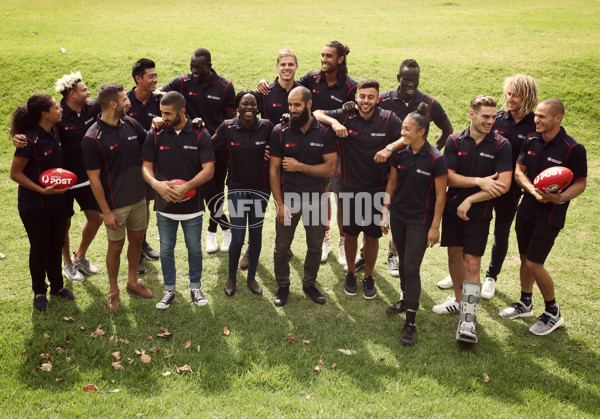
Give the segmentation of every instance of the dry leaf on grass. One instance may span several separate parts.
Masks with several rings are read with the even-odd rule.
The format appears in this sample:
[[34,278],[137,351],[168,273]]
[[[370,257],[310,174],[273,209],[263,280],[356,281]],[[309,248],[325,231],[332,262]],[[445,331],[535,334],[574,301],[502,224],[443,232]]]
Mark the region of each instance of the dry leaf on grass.
[[71,316],[67,317],[63,317],[63,320],[67,322],[73,322],[74,320],[75,319]]
[[184,349],[188,349],[191,345],[191,340],[188,340],[184,345]]
[[185,372],[187,371],[191,373],[193,373],[193,371],[189,365],[187,364],[186,364],[181,367],[175,366],[177,373],[182,374],[180,373]]
[[121,390],[119,389],[112,389],[107,392],[111,393],[117,393]]
[[167,371],[163,373],[162,376],[165,377],[166,377],[172,374],[172,371]]
[[121,361],[115,361],[117,362],[112,362],[112,367],[113,365],[114,370],[124,370],[124,368]]
[[311,340],[303,340],[303,343],[308,344],[312,343],[309,341]]
[[114,334],[110,336],[108,340],[108,344],[111,345],[113,345],[111,344],[115,341],[115,337],[116,338]]
[[2,253],[0,253],[0,260],[4,260],[6,257],[6,255]]
[[149,363],[151,362],[151,358],[150,355],[144,354],[142,354],[141,357],[141,361],[144,363]]
[[296,340],[294,334],[290,333],[288,333],[288,334],[284,336],[287,338],[290,343],[296,343]]
[[51,336],[47,333],[44,333],[43,335],[44,339],[49,339],[50,337]]
[[201,350],[201,346],[199,345],[197,345],[197,351],[200,352]]
[[346,355],[353,355],[357,353],[357,351],[355,350],[343,349],[341,348],[337,350]]
[[129,356],[127,359],[130,364],[133,363],[134,363],[134,359],[133,358],[129,358]]
[[112,355],[115,360],[118,361],[121,359],[120,353],[118,350],[117,352],[113,352]]
[[169,361],[167,360],[173,356],[173,354],[172,354],[166,356],[161,360],[164,362]]
[[160,351],[160,348],[156,346],[154,347],[150,350],[150,353],[156,353]]
[[98,390],[98,389],[95,385],[91,384],[89,384],[82,387],[85,392],[97,392]]
[[65,357],[66,362],[71,362],[71,357],[67,356],[68,357]]
[[147,338],[152,341],[154,340],[153,336],[149,334],[147,334]]
[[334,369],[336,368],[338,364],[336,363],[332,363],[331,368]]
[[61,377],[56,377],[55,380],[57,382],[61,381],[64,379]]
[[490,382],[489,381],[489,377],[487,373],[483,373],[483,379],[484,383]]
[[81,331],[85,330],[85,327],[84,326],[80,326],[80,330],[83,330]]
[[224,335],[228,336],[230,333],[230,332],[227,326],[224,326],[224,327],[223,331]]
[[119,339],[120,344],[121,343],[128,344],[130,343],[129,340],[125,339]]
[[413,354],[408,354],[408,358],[414,359],[415,358]]
[[105,332],[100,328],[100,324],[95,331],[90,334],[90,336],[95,338],[104,336],[105,334]]
[[52,360],[55,358],[49,353],[42,353],[36,358],[39,359],[43,359]]
[[58,353],[62,355],[64,355],[66,353],[64,349],[62,347],[58,347],[54,350]]
[[48,372],[52,370],[52,364],[50,363],[43,363],[40,368],[40,370]]

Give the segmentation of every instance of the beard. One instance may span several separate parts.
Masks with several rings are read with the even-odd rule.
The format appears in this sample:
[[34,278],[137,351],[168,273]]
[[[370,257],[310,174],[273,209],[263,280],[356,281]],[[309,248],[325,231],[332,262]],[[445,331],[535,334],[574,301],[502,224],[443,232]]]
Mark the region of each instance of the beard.
[[307,107],[305,107],[298,117],[290,116],[290,127],[294,129],[299,129],[301,128],[308,122],[309,118],[309,112]]
[[178,126],[181,122],[181,118],[179,114],[177,114],[177,116],[167,125],[170,126],[172,128]]

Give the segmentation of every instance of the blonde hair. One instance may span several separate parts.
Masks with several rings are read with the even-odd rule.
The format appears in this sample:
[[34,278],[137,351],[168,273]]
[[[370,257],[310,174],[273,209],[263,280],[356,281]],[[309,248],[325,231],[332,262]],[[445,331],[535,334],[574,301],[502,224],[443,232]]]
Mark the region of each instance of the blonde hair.
[[538,94],[539,92],[537,84],[531,76],[521,74],[517,74],[505,79],[503,86],[503,93],[501,100],[503,103],[503,110],[509,110],[506,101],[506,92],[509,87],[513,89],[515,95],[522,97],[523,99],[522,103],[519,109],[519,114],[524,116],[532,112],[538,104]]
[[68,92],[76,88],[77,84],[82,81],[82,77],[80,71],[76,71],[66,75],[59,79],[55,83],[55,90],[65,96],[69,93]]
[[288,47],[284,48],[278,52],[277,60],[277,64],[279,64],[280,60],[281,59],[285,57],[292,57],[297,65],[298,61],[296,53]]

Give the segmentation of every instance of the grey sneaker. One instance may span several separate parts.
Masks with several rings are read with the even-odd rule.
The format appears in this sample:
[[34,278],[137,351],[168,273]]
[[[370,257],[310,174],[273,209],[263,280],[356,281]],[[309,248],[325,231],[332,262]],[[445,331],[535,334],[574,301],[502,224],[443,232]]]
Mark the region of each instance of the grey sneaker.
[[75,251],[72,258],[73,263],[77,268],[81,272],[86,275],[94,275],[98,273],[98,268],[92,264],[89,258],[84,257],[80,258],[75,257]]
[[154,260],[158,260],[159,258],[159,252],[152,248],[149,243],[145,240],[144,241],[142,247],[142,253],[149,259]]
[[192,301],[195,305],[200,306],[204,306],[208,304],[208,301],[203,294],[200,289],[191,289],[191,295]]
[[499,314],[500,317],[508,319],[513,319],[521,317],[533,317],[533,303],[529,306],[525,306],[522,301],[517,301],[519,302],[512,303],[511,306],[501,311]]
[[539,317],[537,322],[529,328],[529,331],[534,334],[540,336],[544,336],[549,334],[555,330],[562,325],[563,325],[564,321],[559,311],[556,316],[555,316],[548,312],[545,312]]
[[163,309],[168,309],[174,300],[175,298],[175,294],[174,292],[169,290],[165,290],[161,299],[157,302],[156,307],[158,309],[165,310]]
[[399,277],[399,266],[398,255],[388,254],[387,259],[388,270],[391,275],[395,277]]
[[355,261],[355,270],[357,271],[360,269],[364,268],[366,264],[366,262],[364,258],[364,256],[359,254]]
[[365,278],[362,279],[363,287],[363,297],[366,299],[372,299],[376,297],[377,293],[377,291],[374,284],[374,280],[372,276],[370,275],[369,277]]
[[81,282],[85,279],[81,272],[80,273],[78,269],[74,263],[68,265],[65,265],[63,268],[62,275],[68,280],[77,282]]
[[140,274],[144,274],[146,271],[147,270],[146,265],[145,259],[146,259],[143,253],[141,253],[140,258],[137,269],[137,273]]

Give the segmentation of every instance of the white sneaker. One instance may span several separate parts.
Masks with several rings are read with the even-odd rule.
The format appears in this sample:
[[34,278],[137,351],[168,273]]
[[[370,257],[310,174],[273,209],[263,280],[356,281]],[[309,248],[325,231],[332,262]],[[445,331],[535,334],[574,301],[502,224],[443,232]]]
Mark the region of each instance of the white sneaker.
[[72,259],[73,263],[77,268],[81,272],[86,275],[94,275],[98,273],[98,268],[91,263],[90,259],[85,257],[79,258],[76,257],[74,251]]
[[228,252],[230,245],[232,236],[231,231],[230,229],[223,231],[223,239],[220,247],[220,251],[223,252]]
[[496,282],[493,278],[489,277],[487,277],[482,287],[480,296],[483,298],[487,299],[491,299],[495,294],[495,282]]
[[343,266],[346,266],[346,271],[347,269],[347,264],[345,252],[345,237],[340,237],[338,244],[338,263]]
[[206,241],[206,251],[209,253],[213,253],[217,251],[218,249],[216,233],[211,232],[207,232]]
[[330,231],[326,229],[325,233],[324,238],[322,245],[322,251],[321,262],[325,262],[327,260],[328,256],[331,251],[332,248],[331,243]]
[[398,255],[388,254],[387,259],[388,270],[391,275],[395,277],[399,277],[399,266]]
[[80,282],[84,281],[84,277],[82,273],[80,272],[79,271],[74,263],[68,265],[64,265],[62,272],[63,276],[67,279],[71,281]]
[[452,314],[460,312],[460,304],[456,302],[456,297],[447,297],[446,301],[433,307],[432,311],[437,314]]
[[452,279],[450,275],[449,275],[437,283],[437,286],[442,289],[448,289],[453,288],[453,284]]

